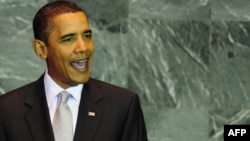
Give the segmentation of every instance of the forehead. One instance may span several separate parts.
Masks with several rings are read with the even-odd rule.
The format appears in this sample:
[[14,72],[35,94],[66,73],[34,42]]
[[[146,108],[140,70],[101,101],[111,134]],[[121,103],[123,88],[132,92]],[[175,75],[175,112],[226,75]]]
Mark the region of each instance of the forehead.
[[74,13],[67,13],[61,14],[56,16],[51,19],[52,26],[52,30],[64,31],[67,30],[81,30],[79,29],[85,30],[90,28],[89,25],[89,23],[86,15],[82,12],[76,12]]

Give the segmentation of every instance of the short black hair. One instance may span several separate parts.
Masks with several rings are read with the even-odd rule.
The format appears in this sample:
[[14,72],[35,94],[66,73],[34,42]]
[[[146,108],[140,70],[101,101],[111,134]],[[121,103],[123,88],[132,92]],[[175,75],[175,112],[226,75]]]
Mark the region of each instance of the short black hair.
[[53,1],[48,3],[38,10],[33,20],[33,26],[34,38],[42,41],[46,43],[47,45],[48,37],[50,32],[51,24],[51,19],[61,14],[68,13],[83,12],[86,16],[87,18],[86,12],[80,7],[76,4],[72,2],[63,0],[58,0],[60,1]]

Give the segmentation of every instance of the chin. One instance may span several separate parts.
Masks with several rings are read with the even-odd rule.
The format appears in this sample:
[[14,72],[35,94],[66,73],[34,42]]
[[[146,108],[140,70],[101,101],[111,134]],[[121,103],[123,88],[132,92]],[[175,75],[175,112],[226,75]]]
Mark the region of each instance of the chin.
[[76,80],[77,81],[73,81],[78,84],[82,84],[86,83],[89,79],[91,77],[88,76],[87,78],[86,76],[84,77],[79,79],[78,77]]

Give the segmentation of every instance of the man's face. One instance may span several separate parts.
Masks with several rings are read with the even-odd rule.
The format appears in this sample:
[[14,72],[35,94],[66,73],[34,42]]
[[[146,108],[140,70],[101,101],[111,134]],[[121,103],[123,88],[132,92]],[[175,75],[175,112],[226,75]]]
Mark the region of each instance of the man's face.
[[67,88],[74,85],[87,82],[90,76],[90,72],[94,50],[94,46],[91,32],[87,17],[84,13],[80,12],[74,13],[68,13],[62,14],[57,16],[52,19],[52,27],[48,37],[47,50],[47,58],[48,72],[52,79],[63,88]]

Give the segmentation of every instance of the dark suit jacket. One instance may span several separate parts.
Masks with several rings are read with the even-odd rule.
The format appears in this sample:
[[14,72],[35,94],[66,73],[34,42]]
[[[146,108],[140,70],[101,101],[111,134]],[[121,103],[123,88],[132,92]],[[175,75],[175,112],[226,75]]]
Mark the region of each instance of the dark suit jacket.
[[[100,81],[91,78],[84,86],[81,99],[78,116],[77,124],[75,132],[74,141],[147,141],[147,135],[143,116],[138,96],[131,92],[122,88]],[[0,96],[0,141],[54,141],[53,133],[46,100],[43,80],[43,76],[36,81],[27,85]],[[95,116],[90,116],[88,112],[94,112]]]

